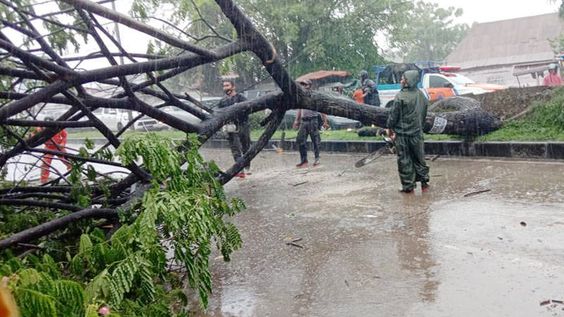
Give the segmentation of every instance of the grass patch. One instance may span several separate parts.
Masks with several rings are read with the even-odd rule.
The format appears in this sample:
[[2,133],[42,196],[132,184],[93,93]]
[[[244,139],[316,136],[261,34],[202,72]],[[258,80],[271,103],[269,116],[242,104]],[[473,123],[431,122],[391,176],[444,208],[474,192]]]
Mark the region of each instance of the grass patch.
[[[358,141],[380,141],[383,139],[379,137],[359,137],[356,131],[338,130],[330,130],[326,131],[322,131],[321,136],[322,140],[335,140]],[[102,134],[96,130],[74,130],[68,131],[68,137],[75,139],[83,139],[87,138],[92,139],[99,138],[103,138]],[[175,139],[182,139],[186,136],[183,132],[176,130],[165,130],[153,132],[158,135]],[[437,141],[446,140],[460,140],[460,137],[448,135],[426,134],[424,139]],[[297,130],[285,130],[285,140],[294,140],[297,136]],[[251,131],[251,140],[257,140],[264,131],[263,129],[259,129]],[[271,139],[277,140],[281,139],[283,130],[277,130]],[[126,131],[120,138],[131,135],[139,134],[146,132],[130,131]]]
[[[338,130],[329,130],[327,131],[322,131],[321,134],[322,141],[325,140],[335,140],[358,141],[380,141],[383,139],[380,137],[359,137],[356,131]],[[442,140],[461,140],[461,138],[454,136],[449,135],[425,134],[425,140],[441,141]],[[292,140],[296,138],[297,134],[297,130],[285,130],[285,140]],[[253,130],[251,133],[251,137],[253,140],[257,140],[263,132],[265,130]],[[277,140],[281,139],[282,131],[278,130],[273,135],[272,139]]]
[[541,102],[535,103],[533,111],[526,116],[518,120],[505,123],[502,128],[487,135],[480,137],[478,141],[564,141],[564,88],[560,88],[554,92],[552,99],[546,102]]

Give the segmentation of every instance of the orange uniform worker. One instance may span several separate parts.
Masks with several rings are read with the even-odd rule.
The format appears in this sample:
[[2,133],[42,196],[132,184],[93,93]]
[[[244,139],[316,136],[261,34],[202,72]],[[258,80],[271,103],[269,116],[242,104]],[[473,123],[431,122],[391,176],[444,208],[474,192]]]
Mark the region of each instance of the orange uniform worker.
[[360,88],[355,90],[352,96],[355,101],[360,104],[363,104],[364,102],[364,94],[362,89]]
[[561,86],[563,83],[561,78],[558,74],[557,67],[557,65],[553,63],[548,66],[548,70],[549,74],[544,78],[543,83],[544,86]]
[[[63,129],[49,140],[45,142],[45,150],[56,151],[66,153],[67,136],[67,132]],[[48,181],[50,172],[51,165],[53,158],[54,154],[45,153],[42,158],[41,174],[40,179],[41,183],[45,183]],[[66,166],[68,172],[71,168],[71,163],[63,157],[58,155],[57,156]],[[36,133],[41,131],[43,129],[40,128],[36,129]],[[46,117],[46,121],[52,121],[52,119]]]

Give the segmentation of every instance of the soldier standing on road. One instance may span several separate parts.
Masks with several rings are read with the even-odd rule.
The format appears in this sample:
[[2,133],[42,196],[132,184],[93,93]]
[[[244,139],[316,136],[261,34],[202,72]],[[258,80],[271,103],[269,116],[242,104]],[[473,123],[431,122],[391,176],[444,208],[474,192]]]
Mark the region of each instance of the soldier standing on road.
[[363,92],[364,103],[370,105],[376,106],[380,106],[379,94],[377,89],[377,85],[373,81],[368,78],[368,72],[363,69],[360,73],[360,79]]
[[394,100],[388,118],[387,123],[388,133],[395,141],[398,157],[397,161],[399,174],[402,185],[401,193],[412,193],[415,187],[417,180],[421,182],[422,190],[425,191],[429,188],[429,169],[425,163],[424,150],[423,127],[427,113],[429,102],[421,91],[416,87],[419,80],[419,74],[416,70],[405,71],[401,79],[401,84],[402,88]]
[[[299,168],[307,167],[308,163],[307,154],[307,137],[310,136],[313,145],[315,160],[313,165],[316,166],[320,164],[320,153],[319,149],[321,140],[319,130],[319,116],[321,115],[323,122],[323,127],[327,129],[329,126],[326,114],[321,114],[315,111],[306,109],[299,109],[297,113],[296,118],[293,124],[294,129],[300,128],[299,129],[296,141],[299,147],[300,157],[301,158],[300,163],[295,166]],[[297,82],[307,91],[311,90],[312,82],[308,79]]]
[[[241,113],[234,122],[230,122],[224,126],[224,130],[227,134],[228,140],[234,160],[237,161],[249,150],[251,142],[250,137],[250,130],[249,117],[247,113]],[[246,101],[245,97],[239,93],[238,94],[233,80],[223,80],[222,84],[223,86],[223,90],[226,95],[219,103],[218,108],[225,108],[241,102]],[[245,171],[235,175],[241,178],[245,178],[245,173],[250,175],[250,163],[245,167]]]

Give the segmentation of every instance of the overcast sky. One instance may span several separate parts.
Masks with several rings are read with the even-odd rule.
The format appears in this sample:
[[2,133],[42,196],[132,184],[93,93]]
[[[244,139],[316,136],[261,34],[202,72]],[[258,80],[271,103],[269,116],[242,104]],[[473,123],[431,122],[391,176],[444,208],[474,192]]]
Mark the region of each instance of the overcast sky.
[[464,15],[460,18],[460,22],[466,23],[470,25],[475,22],[488,22],[537,15],[559,11],[558,10],[560,0],[551,4],[549,0],[430,0],[444,7],[452,6],[464,9]]

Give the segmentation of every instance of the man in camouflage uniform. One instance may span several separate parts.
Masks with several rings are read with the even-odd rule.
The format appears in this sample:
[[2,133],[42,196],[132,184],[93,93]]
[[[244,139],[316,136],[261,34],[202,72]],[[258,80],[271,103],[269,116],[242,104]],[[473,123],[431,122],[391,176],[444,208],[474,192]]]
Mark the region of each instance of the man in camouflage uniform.
[[388,133],[395,141],[398,157],[397,161],[399,174],[402,185],[401,193],[412,193],[416,186],[416,182],[420,180],[423,192],[429,188],[429,169],[425,163],[424,150],[423,128],[429,104],[429,102],[421,91],[416,87],[419,80],[419,71],[411,70],[405,72],[401,79],[402,88],[394,100],[387,122]]
[[[231,125],[235,124],[236,130],[226,132],[228,140],[234,160],[237,161],[249,150],[251,144],[250,135],[250,130],[249,117],[248,113],[241,113],[234,121],[229,123]],[[226,108],[238,103],[243,102],[247,100],[244,96],[236,91],[236,87],[234,81],[228,79],[222,81],[223,90],[226,95],[219,103],[218,108]],[[241,172],[236,175],[239,177],[244,178],[246,174],[250,174],[250,162],[245,168],[245,172]]]
[[[307,167],[308,163],[307,154],[307,137],[310,136],[313,146],[315,158],[313,166],[316,166],[320,164],[320,153],[319,149],[321,140],[319,131],[320,127],[319,119],[321,115],[323,122],[323,126],[328,129],[329,125],[325,114],[321,114],[315,111],[307,109],[299,109],[296,116],[293,126],[295,129],[299,128],[298,134],[296,140],[299,147],[300,157],[301,158],[300,163],[295,166],[299,168]],[[312,82],[308,79],[298,82],[306,91],[311,90]]]

